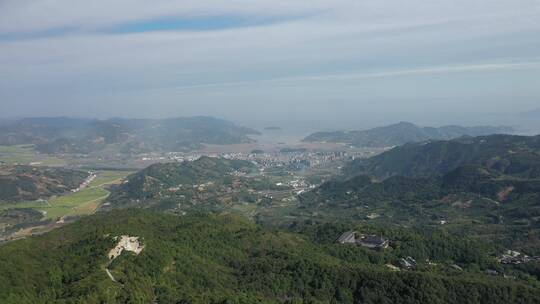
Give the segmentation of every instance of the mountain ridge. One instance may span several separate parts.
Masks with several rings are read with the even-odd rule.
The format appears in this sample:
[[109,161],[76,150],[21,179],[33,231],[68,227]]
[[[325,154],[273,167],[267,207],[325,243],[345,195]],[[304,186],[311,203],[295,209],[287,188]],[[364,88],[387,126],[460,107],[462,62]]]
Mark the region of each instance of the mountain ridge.
[[346,176],[350,177],[361,174],[366,174],[381,179],[395,175],[410,176],[429,176],[437,174],[444,174],[466,164],[482,164],[492,171],[517,177],[536,178],[540,177],[540,135],[534,136],[502,135],[490,135],[470,138],[462,138],[444,141],[434,141],[419,143],[411,143],[396,147],[371,158],[354,160],[345,167],[343,171]]
[[327,182],[300,197],[300,211],[325,217],[350,218],[358,220],[426,227],[444,225],[456,233],[473,233],[500,245],[527,250],[535,254],[540,254],[540,243],[534,235],[540,232],[540,136],[491,135],[479,137],[406,144],[367,159],[357,159],[345,166],[343,178]]
[[343,143],[359,147],[389,147],[401,145],[412,142],[422,142],[428,140],[446,140],[466,136],[474,136],[487,135],[497,133],[505,133],[512,132],[513,128],[501,126],[500,127],[484,126],[465,127],[454,125],[449,125],[436,128],[434,127],[420,127],[409,122],[400,122],[391,125],[364,130],[353,131],[318,132],[310,135],[303,139],[303,141],[310,142],[326,142]]

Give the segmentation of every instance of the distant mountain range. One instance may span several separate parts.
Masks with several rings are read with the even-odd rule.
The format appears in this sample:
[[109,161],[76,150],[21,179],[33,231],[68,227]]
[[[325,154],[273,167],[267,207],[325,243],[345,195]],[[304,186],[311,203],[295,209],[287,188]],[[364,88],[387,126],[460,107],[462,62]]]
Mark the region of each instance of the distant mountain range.
[[447,140],[464,136],[478,136],[503,133],[510,133],[514,130],[510,127],[474,126],[476,127],[450,126],[445,126],[437,128],[433,127],[420,127],[414,124],[407,122],[401,122],[393,125],[358,131],[317,132],[306,137],[303,141],[308,142],[321,142],[344,143],[359,147],[390,147],[412,142],[420,142],[428,140]]
[[140,153],[158,151],[179,151],[197,148],[204,144],[232,144],[253,142],[247,135],[259,133],[255,130],[239,126],[227,121],[210,117],[188,117],[165,119],[126,119],[116,118],[105,120],[58,117],[56,118],[26,118],[10,122],[0,126],[0,145],[35,144],[38,151],[44,153],[77,153],[84,154],[102,150],[108,147],[113,146],[123,153]]

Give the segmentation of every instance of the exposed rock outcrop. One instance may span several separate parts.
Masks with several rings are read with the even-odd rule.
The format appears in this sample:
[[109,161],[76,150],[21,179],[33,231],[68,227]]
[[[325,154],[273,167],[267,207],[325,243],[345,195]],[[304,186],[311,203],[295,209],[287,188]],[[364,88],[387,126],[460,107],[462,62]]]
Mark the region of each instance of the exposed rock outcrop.
[[121,255],[123,251],[127,251],[134,252],[137,256],[144,249],[144,245],[139,241],[139,237],[124,235],[119,237],[115,237],[115,240],[119,240],[117,244],[114,248],[109,251],[108,256],[111,261]]

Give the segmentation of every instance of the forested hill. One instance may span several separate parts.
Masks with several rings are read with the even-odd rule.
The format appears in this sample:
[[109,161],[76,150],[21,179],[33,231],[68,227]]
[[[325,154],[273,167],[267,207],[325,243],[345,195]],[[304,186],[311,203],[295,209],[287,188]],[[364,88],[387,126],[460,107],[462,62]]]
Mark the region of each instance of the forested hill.
[[346,176],[345,180],[328,182],[300,197],[302,211],[324,218],[351,218],[356,220],[407,225],[436,226],[442,225],[455,233],[467,233],[503,246],[540,255],[540,242],[537,236],[540,232],[540,136],[529,137],[505,135],[490,136],[404,145],[368,159],[355,160],[344,169]]
[[13,202],[29,200],[34,200],[42,198],[47,198],[51,196],[65,193],[80,186],[85,179],[89,176],[89,172],[60,168],[27,166],[19,165],[17,166],[0,166],[0,205],[2,201]]
[[540,178],[540,136],[491,135],[471,138],[463,138],[446,141],[435,141],[424,143],[416,143],[403,145],[369,159],[357,159],[344,168],[345,175],[351,177],[357,175],[366,174],[381,179],[396,175],[413,177],[439,175],[447,173],[463,165],[478,165],[493,173],[511,176],[518,178]]
[[91,119],[60,118],[25,118],[0,125],[0,145],[35,144],[37,150],[43,153],[89,153],[102,150],[112,145],[119,148],[122,153],[137,153],[157,151],[178,151],[196,148],[203,144],[229,144],[244,143],[253,141],[247,135],[259,133],[257,131],[239,126],[227,121],[210,117],[186,117],[166,119],[123,119],[117,118],[105,120]]
[[460,167],[440,177],[429,177],[421,178],[394,176],[377,183],[366,176],[358,176],[345,181],[328,182],[311,192],[301,195],[301,204],[303,209],[326,215],[330,218],[346,218],[398,224],[431,225],[439,225],[441,220],[464,232],[471,223],[475,235],[489,234],[484,239],[493,238],[492,231],[498,231],[497,236],[492,240],[501,245],[516,249],[526,249],[533,254],[540,254],[540,242],[535,236],[540,230],[538,218],[540,211],[540,180],[530,180],[507,178],[491,174],[483,168],[473,165]]
[[160,202],[171,201],[177,202],[194,200],[208,202],[210,197],[225,191],[225,188],[233,187],[238,176],[248,173],[254,168],[253,164],[247,161],[205,157],[204,156],[194,161],[190,161],[158,164],[154,164],[128,177],[126,182],[113,190],[108,200],[110,203],[104,208],[143,207],[148,207]]
[[[382,252],[333,243],[334,236],[347,227],[323,226],[309,228],[319,241],[315,243],[308,236],[268,230],[232,216],[174,216],[138,210],[124,210],[82,219],[78,222],[37,237],[0,245],[0,302],[7,304],[46,303],[235,303],[243,304],[260,303],[421,303],[539,303],[540,290],[536,284],[484,275],[480,270],[491,262],[479,242],[436,234],[427,237],[403,230],[385,232],[397,241],[393,248]],[[418,259],[428,256],[439,265],[425,266],[417,271],[393,271],[384,265],[401,255],[412,255]],[[115,237],[123,235],[137,237],[143,247],[139,255],[124,251],[111,262],[106,254],[119,242]],[[460,263],[462,271],[450,267],[445,263]],[[330,242],[324,240],[326,235],[330,236]]]
[[405,122],[402,122],[392,125],[365,130],[357,131],[318,132],[310,135],[303,140],[309,142],[325,142],[344,143],[359,147],[391,147],[413,142],[422,142],[428,140],[447,140],[457,138],[464,136],[478,136],[502,133],[509,133],[513,131],[511,127],[503,127],[481,126],[472,127],[454,126],[445,126],[437,128],[433,127],[420,127],[411,123]]

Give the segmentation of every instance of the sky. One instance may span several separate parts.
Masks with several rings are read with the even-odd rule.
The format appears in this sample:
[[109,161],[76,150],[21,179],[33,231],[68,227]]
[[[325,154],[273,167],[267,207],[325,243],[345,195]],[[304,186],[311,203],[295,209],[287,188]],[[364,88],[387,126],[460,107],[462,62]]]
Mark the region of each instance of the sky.
[[0,0],[0,117],[57,116],[99,117],[162,117],[210,115],[252,126],[281,125],[323,129],[359,128],[401,121],[410,121],[426,125],[462,124],[466,125],[516,123],[516,114],[540,108],[540,0],[375,0],[371,1],[319,0],[185,0],[181,1],[163,0],[85,0]]

